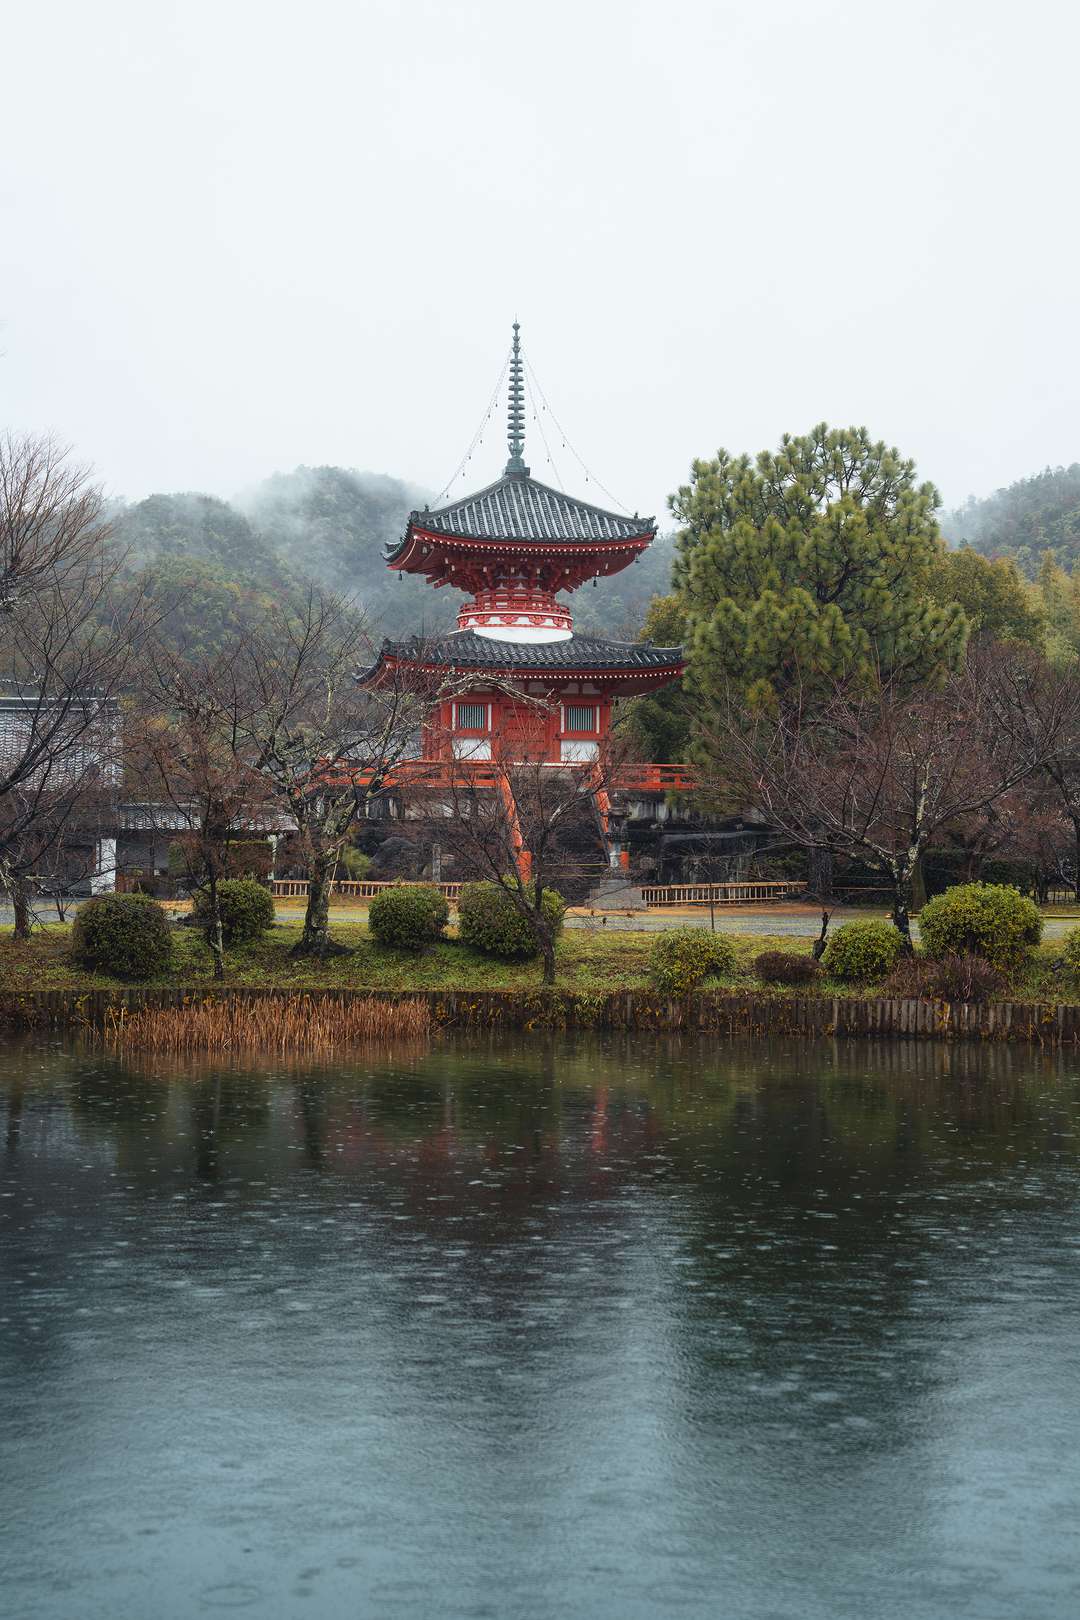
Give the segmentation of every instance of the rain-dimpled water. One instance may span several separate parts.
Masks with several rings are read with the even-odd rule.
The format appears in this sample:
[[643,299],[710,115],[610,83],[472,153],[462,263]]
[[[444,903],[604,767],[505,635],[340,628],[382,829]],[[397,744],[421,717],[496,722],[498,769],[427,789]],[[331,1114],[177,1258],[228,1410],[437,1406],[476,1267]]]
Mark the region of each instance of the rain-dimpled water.
[[738,1620],[1043,1620],[1080,1614],[1080,1058],[1019,1048],[901,1043],[744,1046],[659,1038],[574,1039],[533,1034],[360,1055],[328,1066],[172,1066],[54,1044],[8,1047],[0,1060],[0,1608],[12,1620],[178,1620],[241,1609],[269,1620],[623,1619],[730,1615]]

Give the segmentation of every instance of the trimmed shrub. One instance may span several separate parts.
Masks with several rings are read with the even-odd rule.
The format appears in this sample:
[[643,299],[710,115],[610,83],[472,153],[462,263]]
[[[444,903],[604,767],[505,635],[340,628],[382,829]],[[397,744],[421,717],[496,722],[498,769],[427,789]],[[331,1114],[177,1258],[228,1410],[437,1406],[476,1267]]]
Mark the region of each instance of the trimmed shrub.
[[[222,879],[217,885],[218,901],[222,925],[223,942],[229,946],[260,938],[274,924],[275,912],[273,897],[264,885],[251,878]],[[193,908],[193,920],[207,934],[210,926],[210,896],[204,889],[196,893]]]
[[[463,942],[487,954],[508,959],[533,957],[540,953],[529,920],[518,910],[509,891],[508,880],[502,883],[481,882],[462,885],[458,904],[459,935]],[[561,934],[566,908],[562,896],[554,889],[543,889],[541,907],[554,938]]]
[[397,884],[374,895],[371,901],[368,914],[369,932],[382,945],[417,953],[442,935],[449,917],[449,907],[445,895],[436,887],[429,884]]
[[1063,966],[1071,977],[1080,981],[1080,928],[1074,928],[1067,931],[1061,940],[1061,953],[1056,966]]
[[884,978],[896,962],[901,950],[901,936],[893,924],[885,921],[868,919],[849,922],[837,929],[828,942],[823,957],[823,965],[830,976],[844,982],[866,984]]
[[819,978],[822,972],[820,963],[808,954],[779,950],[761,952],[754,960],[753,967],[756,977],[767,983],[786,985],[800,985],[810,983]]
[[661,932],[649,952],[649,973],[654,986],[661,994],[679,996],[691,993],[706,979],[730,972],[734,968],[735,954],[729,939],[705,929],[687,928]]
[[884,994],[899,998],[919,998],[951,1002],[984,1003],[1006,992],[1009,987],[1007,978],[1001,971],[983,958],[972,953],[949,953],[941,958],[909,957],[899,959],[882,987]]
[[1042,933],[1042,922],[1035,904],[1012,887],[980,883],[956,885],[926,903],[919,916],[920,935],[926,954],[933,957],[973,954],[983,958],[1002,971],[1007,972],[1020,965],[1030,947],[1038,944]]
[[143,894],[111,894],[94,897],[84,902],[76,912],[72,935],[71,955],[80,964],[123,979],[145,979],[167,970],[172,964],[172,942],[165,912],[155,900]]

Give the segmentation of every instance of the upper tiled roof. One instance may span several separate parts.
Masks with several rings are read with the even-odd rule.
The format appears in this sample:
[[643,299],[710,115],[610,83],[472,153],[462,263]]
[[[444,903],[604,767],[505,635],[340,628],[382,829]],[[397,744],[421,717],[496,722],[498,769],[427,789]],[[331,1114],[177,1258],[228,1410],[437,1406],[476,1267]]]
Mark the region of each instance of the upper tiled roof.
[[460,631],[430,640],[416,637],[384,642],[380,657],[389,656],[436,665],[506,669],[596,669],[623,670],[665,668],[682,665],[682,647],[657,647],[649,643],[620,642],[596,636],[573,636],[563,641],[546,643],[521,643],[501,641],[469,631]]
[[[408,523],[431,532],[452,536],[490,540],[510,540],[593,543],[651,537],[656,530],[653,518],[627,517],[593,506],[520,474],[506,475],[477,493],[432,511],[412,511]],[[388,559],[400,550],[405,540],[387,549]]]

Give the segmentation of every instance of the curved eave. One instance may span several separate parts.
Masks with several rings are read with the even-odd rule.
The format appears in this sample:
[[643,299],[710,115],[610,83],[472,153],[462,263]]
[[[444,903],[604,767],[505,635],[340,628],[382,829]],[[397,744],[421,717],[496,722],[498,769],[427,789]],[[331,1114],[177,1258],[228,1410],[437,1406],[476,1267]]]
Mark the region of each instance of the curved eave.
[[604,568],[607,574],[617,572],[635,560],[656,538],[656,527],[647,528],[639,534],[615,540],[572,540],[524,539],[516,537],[481,538],[443,534],[410,522],[403,539],[393,551],[385,554],[386,565],[390,570],[432,576],[443,572],[442,557],[448,553],[461,560],[467,557],[480,562],[490,558],[512,556],[548,560],[558,557],[572,558],[579,563],[589,560],[614,562],[617,566]]
[[376,686],[397,672],[416,675],[424,681],[453,674],[474,674],[478,681],[491,680],[512,683],[518,686],[546,683],[553,690],[570,682],[584,682],[617,685],[628,696],[666,685],[682,677],[686,663],[681,655],[668,662],[644,665],[637,663],[606,666],[565,664],[549,667],[540,664],[520,665],[509,661],[504,665],[474,662],[466,658],[450,661],[439,658],[411,657],[384,649],[370,668],[356,673],[355,679],[360,686]]

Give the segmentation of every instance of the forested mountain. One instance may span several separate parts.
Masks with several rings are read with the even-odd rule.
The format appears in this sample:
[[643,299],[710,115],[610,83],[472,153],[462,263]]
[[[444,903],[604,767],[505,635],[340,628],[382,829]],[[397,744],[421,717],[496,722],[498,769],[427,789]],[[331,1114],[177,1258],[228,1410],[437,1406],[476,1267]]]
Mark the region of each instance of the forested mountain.
[[[447,630],[454,624],[461,596],[452,591],[434,591],[424,580],[388,571],[382,556],[387,543],[401,537],[409,511],[424,504],[425,492],[393,478],[334,467],[304,468],[275,475],[231,502],[199,493],[158,494],[113,511],[115,539],[128,554],[130,571],[149,569],[157,594],[171,606],[162,632],[174,643],[203,654],[231,645],[244,625],[272,599],[302,591],[306,581],[356,597],[368,614],[373,638]],[[578,628],[618,636],[636,636],[653,598],[670,588],[672,538],[661,536],[641,559],[607,582],[577,591],[571,601]]]
[[1067,467],[1047,468],[1042,472],[997,491],[982,500],[970,498],[966,504],[942,515],[941,531],[953,546],[965,541],[987,556],[1012,558],[1027,578],[1035,578],[1045,552],[1053,552],[1054,560],[1071,572],[1080,564],[1080,462]]

